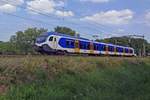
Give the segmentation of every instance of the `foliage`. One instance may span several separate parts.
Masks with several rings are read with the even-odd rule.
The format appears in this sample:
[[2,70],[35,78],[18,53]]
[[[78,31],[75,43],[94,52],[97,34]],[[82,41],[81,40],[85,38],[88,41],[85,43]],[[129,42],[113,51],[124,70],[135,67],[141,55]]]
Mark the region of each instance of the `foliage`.
[[150,42],[146,47],[146,52],[150,54]]
[[4,54],[6,53],[9,54],[7,53],[12,54],[15,52],[15,48],[13,48],[11,43],[9,42],[0,42],[0,54]]
[[[8,92],[4,96],[0,97],[1,100],[111,100],[121,100],[119,99],[126,100],[150,100],[150,94],[149,96],[150,88],[149,89],[150,82],[150,58],[102,58],[86,57],[88,58],[82,57],[64,57],[62,60],[61,57],[34,57],[28,56],[30,57],[17,57],[1,59],[0,63],[3,62],[3,66],[1,63],[0,66],[0,73],[8,79],[13,79],[15,80],[8,81],[7,84],[11,86]],[[10,85],[9,82],[13,82]],[[5,85],[6,83],[0,83]],[[46,65],[48,67],[43,67]],[[6,61],[4,60],[9,59]]]
[[1,42],[0,45],[1,49],[0,47],[0,52],[6,54],[25,54],[32,53],[34,52],[33,48],[34,42],[37,36],[39,36],[41,33],[46,32],[47,32],[47,29],[42,29],[44,28],[39,29],[35,28],[28,28],[28,29],[23,32],[24,31],[20,31],[16,32],[16,35],[11,36],[10,41],[8,42]]
[[73,29],[66,27],[62,27],[58,26],[54,29],[55,31],[56,32],[69,35],[74,36],[76,33],[76,31],[72,30]]
[[16,45],[16,47],[20,53],[24,53],[27,54],[28,52],[32,53],[33,51],[32,47],[34,44],[36,37],[40,35],[41,33],[46,32],[47,32],[47,30],[42,28],[41,29],[33,28],[29,28],[23,32],[21,31],[16,32],[16,35],[11,37],[10,40],[10,42],[14,44],[15,47]]

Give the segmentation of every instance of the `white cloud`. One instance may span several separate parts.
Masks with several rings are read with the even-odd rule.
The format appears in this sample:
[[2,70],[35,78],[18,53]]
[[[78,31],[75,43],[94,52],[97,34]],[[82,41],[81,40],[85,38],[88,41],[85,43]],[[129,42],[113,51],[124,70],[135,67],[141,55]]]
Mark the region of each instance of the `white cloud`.
[[105,3],[111,1],[109,0],[82,0],[80,1],[84,1],[96,3]]
[[3,5],[8,4],[13,5],[17,5],[15,6],[19,5],[22,5],[24,2],[24,0],[5,0],[7,1],[4,0],[0,2],[0,6]]
[[63,7],[65,4],[65,2],[60,0],[61,1],[58,1],[56,0],[55,3],[56,6],[59,7]]
[[74,16],[74,13],[71,11],[63,11],[65,12],[61,11],[57,10],[59,11],[56,11],[56,15],[62,17],[69,17]]
[[123,29],[119,29],[118,28],[117,33],[121,33],[126,31]]
[[35,0],[31,1],[28,1],[27,4],[27,10],[28,8],[29,12],[32,12],[31,8],[32,9],[34,9],[43,13],[50,13],[54,12],[54,10],[55,4],[53,0]]
[[2,12],[11,13],[16,11],[16,6],[23,4],[25,2],[22,0],[6,0],[8,1],[0,2],[0,12]]
[[100,24],[106,24],[115,25],[119,25],[128,24],[133,17],[134,13],[130,10],[128,9],[124,9],[126,10],[115,11],[117,10],[112,10],[110,11],[97,13],[91,16],[87,16],[81,19],[82,20],[90,21],[99,23]]
[[16,7],[9,4],[5,4],[5,5],[0,6],[0,12],[11,13],[16,11]]
[[34,0],[32,1],[28,1],[27,4],[27,8],[30,13],[34,13],[34,14],[36,13],[31,10],[34,10],[39,11],[39,12],[48,14],[52,14],[62,17],[62,16],[65,17],[69,17],[74,16],[74,13],[71,11],[63,11],[65,12],[58,10],[55,9],[58,7],[64,6],[64,2],[62,0],[58,1],[50,0]]
[[74,16],[74,13],[71,11],[64,11],[64,12],[60,10],[55,9],[58,7],[61,7],[65,5],[64,1],[62,0],[57,1],[59,0],[54,1],[56,0],[28,0],[28,1],[26,0],[6,0],[8,1],[0,2],[0,12],[4,12],[9,13],[7,12],[11,13],[16,12],[17,8],[17,6],[21,5],[26,1],[26,8],[29,13],[34,14],[38,14],[32,10],[37,10],[35,11],[47,14],[51,14],[59,16],[68,17]]

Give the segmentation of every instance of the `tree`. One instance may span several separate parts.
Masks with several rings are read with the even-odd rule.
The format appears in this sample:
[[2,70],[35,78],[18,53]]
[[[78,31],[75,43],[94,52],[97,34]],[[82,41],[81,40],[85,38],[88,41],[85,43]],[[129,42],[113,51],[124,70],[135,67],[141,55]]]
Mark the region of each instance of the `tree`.
[[150,54],[150,42],[146,47],[146,51],[147,55]]
[[60,33],[69,35],[74,36],[76,33],[76,31],[72,30],[72,29],[67,27],[63,27],[57,26],[58,27],[54,28],[54,31]]
[[41,33],[46,32],[47,32],[47,29],[42,29],[44,28],[39,29],[35,28],[29,28],[23,32],[21,31],[16,32],[16,35],[11,36],[10,40],[11,44],[14,48],[17,53],[19,53],[23,54],[21,53],[25,54],[29,53],[33,53],[34,51],[32,47],[34,44],[36,37],[38,37]]
[[9,54],[7,53],[12,54],[14,53],[14,47],[13,49],[10,42],[0,42],[0,54]]
[[121,37],[111,37],[113,38],[108,38],[100,40],[97,40],[95,41],[109,43],[119,45],[133,47],[135,49],[135,53],[138,54],[139,54],[139,50],[140,51],[142,52],[143,48],[143,42],[146,46],[146,52],[150,52],[150,44],[145,40],[139,38],[135,38]]

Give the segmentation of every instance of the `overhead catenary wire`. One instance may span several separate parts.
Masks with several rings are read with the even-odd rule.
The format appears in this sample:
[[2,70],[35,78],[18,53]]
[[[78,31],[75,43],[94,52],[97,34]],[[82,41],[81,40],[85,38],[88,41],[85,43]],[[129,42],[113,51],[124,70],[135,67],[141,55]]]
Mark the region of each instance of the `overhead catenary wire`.
[[[53,17],[53,18],[56,18],[56,16],[54,17],[54,16],[51,16],[45,13],[41,13],[42,12],[42,9],[38,11],[34,9],[33,7],[29,6],[29,8],[32,8],[30,10],[40,15],[46,16],[46,17],[51,18]],[[89,26],[87,27],[87,26],[78,26],[83,28],[93,29],[99,32],[100,31],[100,32],[109,33],[101,29],[101,30],[97,29],[95,27],[93,28],[93,27],[90,27]],[[17,16],[17,15],[11,14],[13,16],[19,17],[19,18],[26,19],[27,20],[28,19],[28,20],[33,20],[33,19],[30,18],[25,18],[25,17]],[[26,9],[26,7],[20,5],[18,6],[14,4],[10,4],[14,6],[21,8],[21,9]],[[78,25],[82,25],[74,22],[71,22],[69,21],[69,24],[72,24],[72,25],[77,24],[77,27]],[[1,2],[10,3],[8,0],[7,1],[6,0]],[[43,23],[42,21],[36,20],[34,19],[34,21],[36,21],[36,22],[42,22]],[[49,25],[49,23],[46,24]],[[98,26],[101,27],[97,24]],[[82,33],[83,35],[84,33]],[[98,33],[97,35],[99,35]],[[86,34],[88,34],[86,33]],[[9,14],[10,15],[10,14]],[[64,21],[64,20],[63,20]],[[66,21],[66,20],[65,20]],[[45,22],[44,22],[45,23]],[[91,24],[91,23],[90,23]],[[90,35],[91,35],[91,34]]]
[[[49,17],[56,19],[56,17],[58,18],[60,17],[50,15],[51,14],[41,13],[42,11],[42,9],[38,9],[38,10],[35,9],[29,5],[28,6],[30,11],[31,9],[31,12],[38,13],[36,14],[42,15],[46,17],[51,18]],[[11,3],[7,0],[3,1],[5,0],[1,0],[0,2],[2,2],[10,4],[16,7],[18,7],[22,9],[25,9],[26,11],[27,8],[23,6],[19,5],[14,5],[16,4]]]
[[34,22],[46,24],[50,25],[54,25],[46,22],[44,22],[40,20],[38,20],[31,18],[24,17],[20,16],[10,13],[3,12],[3,14],[16,17],[19,18],[26,20],[33,21]]
[[[48,25],[55,25],[53,24],[47,23],[40,20],[32,19],[33,18],[28,18],[20,16],[10,13],[6,13],[4,12],[3,14],[15,17],[26,20],[38,23],[40,23]],[[91,36],[90,34],[86,34],[84,35]]]
[[[51,18],[51,17],[56,18],[56,17],[59,18],[61,18],[56,16],[55,17],[47,14],[45,13],[41,13],[43,9],[39,9],[41,10],[37,9],[40,11],[38,11],[32,7],[28,5],[31,11],[32,11],[39,14],[40,15],[41,15]],[[14,4],[10,4],[12,5],[23,9],[26,9],[26,7],[18,5],[18,6]],[[3,1],[1,2],[9,3],[11,3],[7,0]],[[72,23],[74,24],[76,23],[70,22],[68,23]],[[64,10],[64,6],[63,9]],[[64,12],[65,11],[63,11],[63,12]],[[63,19],[64,21],[64,18]],[[90,24],[91,24],[91,23],[90,22]],[[97,23],[97,25],[98,25],[98,24]],[[104,32],[104,31],[103,30],[103,32]]]
[[[38,11],[29,5],[27,6],[32,9],[29,9],[34,12],[39,14],[40,15],[47,16],[45,17],[51,18],[53,17],[55,19],[57,18],[55,17],[60,18],[60,17],[50,15],[45,13],[41,13],[43,9],[38,9]],[[23,9],[26,9],[26,7],[18,5],[18,6],[14,4],[10,4],[12,5]],[[11,3],[7,0],[3,1],[3,0],[2,1],[2,2],[9,3]],[[93,23],[97,25],[99,25],[97,26],[103,28],[101,27],[102,25],[101,26],[95,22]],[[65,9],[63,6],[63,13]],[[75,24],[76,23],[70,22],[71,23]],[[88,23],[91,24],[92,24],[92,23]],[[103,32],[105,32],[104,30]],[[64,0],[64,1],[65,1],[66,0]],[[63,19],[64,21],[64,18]]]

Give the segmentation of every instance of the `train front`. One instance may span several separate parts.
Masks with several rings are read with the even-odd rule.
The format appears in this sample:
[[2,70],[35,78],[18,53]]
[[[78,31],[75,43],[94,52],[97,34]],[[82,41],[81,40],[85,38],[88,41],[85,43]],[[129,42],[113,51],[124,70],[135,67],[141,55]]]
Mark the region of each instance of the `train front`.
[[50,34],[48,33],[44,33],[42,34],[36,38],[34,49],[38,52],[43,53],[48,53],[52,51],[51,44],[50,46],[50,41],[48,41],[50,36]]

